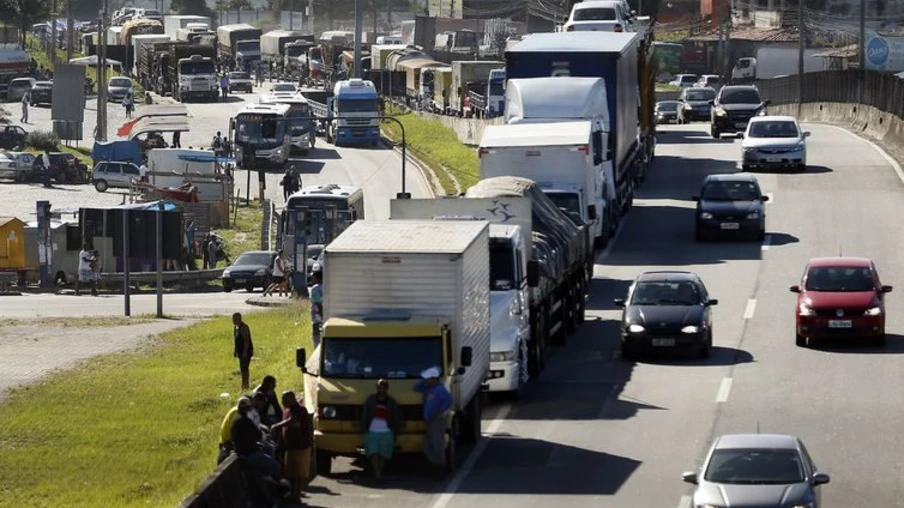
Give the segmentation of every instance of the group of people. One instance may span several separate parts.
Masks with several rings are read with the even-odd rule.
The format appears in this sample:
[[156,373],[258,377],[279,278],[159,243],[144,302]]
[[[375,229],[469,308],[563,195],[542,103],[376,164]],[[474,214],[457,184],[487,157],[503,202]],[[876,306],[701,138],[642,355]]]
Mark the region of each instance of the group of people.
[[280,183],[283,188],[284,201],[288,201],[289,197],[300,190],[303,186],[302,178],[294,164],[291,168],[286,170]]
[[222,423],[220,431],[220,449],[218,464],[234,453],[242,466],[251,476],[252,497],[272,505],[276,502],[276,497],[267,486],[267,480],[288,486],[292,500],[299,500],[303,489],[311,477],[310,467],[313,444],[313,424],[311,415],[302,404],[295,392],[285,390],[279,398],[276,393],[277,382],[274,376],[268,374],[249,396],[241,397],[235,407],[230,409]]

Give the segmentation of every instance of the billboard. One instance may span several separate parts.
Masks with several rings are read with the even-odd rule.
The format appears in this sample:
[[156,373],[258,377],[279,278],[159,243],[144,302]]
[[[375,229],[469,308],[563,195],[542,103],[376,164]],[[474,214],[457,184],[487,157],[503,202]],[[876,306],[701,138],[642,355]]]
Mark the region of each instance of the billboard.
[[86,67],[76,65],[57,63],[54,69],[54,74],[52,96],[52,114],[53,128],[62,140],[82,140],[82,124],[84,120],[85,100]]
[[866,51],[866,69],[870,70],[886,72],[897,72],[904,71],[904,37],[896,36],[883,36],[876,33],[869,33],[867,36]]

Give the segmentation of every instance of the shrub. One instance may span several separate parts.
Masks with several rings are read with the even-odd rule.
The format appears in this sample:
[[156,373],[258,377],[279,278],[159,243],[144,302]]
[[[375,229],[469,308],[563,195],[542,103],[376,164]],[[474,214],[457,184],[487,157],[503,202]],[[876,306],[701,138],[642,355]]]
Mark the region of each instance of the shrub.
[[60,143],[60,138],[55,133],[48,131],[31,131],[26,138],[26,145],[30,146],[40,151],[57,151],[57,148]]

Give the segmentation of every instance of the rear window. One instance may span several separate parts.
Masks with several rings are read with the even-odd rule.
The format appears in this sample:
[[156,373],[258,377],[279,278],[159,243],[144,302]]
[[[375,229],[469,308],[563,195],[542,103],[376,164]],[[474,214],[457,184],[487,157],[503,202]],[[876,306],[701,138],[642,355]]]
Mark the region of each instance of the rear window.
[[756,90],[750,89],[734,89],[724,90],[720,98],[720,102],[724,104],[759,104],[761,101],[759,94]]
[[613,21],[617,20],[615,8],[595,7],[591,8],[576,9],[573,18],[574,21]]
[[127,78],[114,78],[110,80],[110,86],[117,87],[131,87],[131,80]]
[[9,88],[29,88],[32,86],[30,80],[26,79],[15,79],[10,82]]

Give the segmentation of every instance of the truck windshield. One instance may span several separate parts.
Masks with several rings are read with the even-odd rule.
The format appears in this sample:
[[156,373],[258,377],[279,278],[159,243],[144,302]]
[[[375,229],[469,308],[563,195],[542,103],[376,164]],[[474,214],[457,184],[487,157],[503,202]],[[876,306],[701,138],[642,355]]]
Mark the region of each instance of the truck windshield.
[[490,247],[490,291],[507,291],[515,288],[515,258],[513,252],[511,243],[505,241],[491,240]]
[[236,43],[236,51],[259,51],[260,49],[259,41],[241,41]]
[[301,56],[306,48],[305,46],[287,46],[286,49],[286,55],[291,58]]
[[186,75],[215,74],[215,67],[213,61],[203,61],[199,62],[191,61],[180,63],[180,72]]
[[374,112],[378,111],[378,103],[376,99],[341,99],[337,101],[338,103],[338,113],[359,113]]
[[580,204],[580,198],[577,193],[567,192],[547,192],[546,194],[555,205],[561,209],[578,214],[579,216],[583,216]]
[[236,137],[238,141],[249,143],[271,142],[272,143],[278,142],[284,135],[284,126],[274,117],[261,117],[261,115],[250,115],[246,116],[238,116],[236,123]]
[[491,96],[505,96],[505,90],[502,82],[491,82],[489,88],[489,92]]
[[382,378],[409,379],[419,378],[422,371],[431,367],[440,367],[443,363],[443,354],[442,341],[440,337],[395,339],[391,338],[357,338],[353,339],[323,338],[322,376],[337,378],[376,379]]

